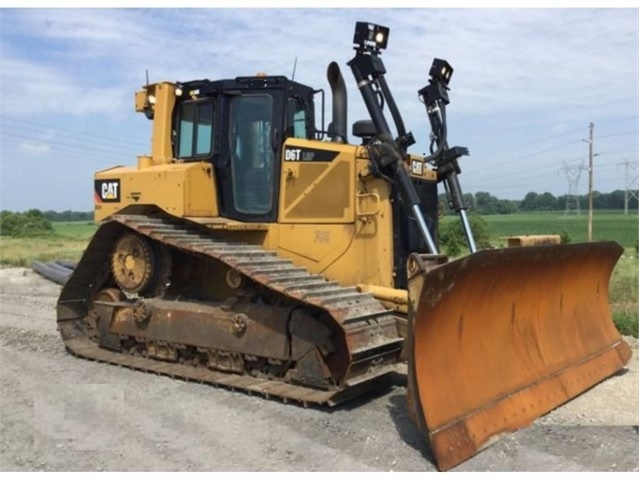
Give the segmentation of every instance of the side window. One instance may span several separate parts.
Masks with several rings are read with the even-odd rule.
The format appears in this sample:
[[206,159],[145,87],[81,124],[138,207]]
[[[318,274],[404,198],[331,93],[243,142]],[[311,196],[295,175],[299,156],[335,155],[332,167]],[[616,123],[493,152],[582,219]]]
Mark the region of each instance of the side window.
[[194,130],[193,128],[195,121],[195,106],[191,103],[185,103],[180,109],[179,137],[178,150],[177,156],[181,158],[192,156],[193,134]]
[[214,104],[212,99],[206,99],[193,102],[185,102],[180,106],[178,131],[177,154],[177,158],[205,158],[210,157],[213,151],[213,134]]
[[288,102],[288,115],[287,122],[288,126],[287,131],[287,136],[295,138],[307,138],[307,118],[303,103],[297,99],[291,98]]

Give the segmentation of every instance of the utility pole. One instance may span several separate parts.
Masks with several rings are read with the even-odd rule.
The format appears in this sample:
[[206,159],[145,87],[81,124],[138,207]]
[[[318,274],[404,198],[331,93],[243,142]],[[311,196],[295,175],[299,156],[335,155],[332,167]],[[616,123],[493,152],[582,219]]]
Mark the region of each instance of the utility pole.
[[590,128],[589,141],[589,184],[589,201],[588,224],[588,242],[592,242],[593,210],[593,153],[594,123],[590,121],[589,130]]

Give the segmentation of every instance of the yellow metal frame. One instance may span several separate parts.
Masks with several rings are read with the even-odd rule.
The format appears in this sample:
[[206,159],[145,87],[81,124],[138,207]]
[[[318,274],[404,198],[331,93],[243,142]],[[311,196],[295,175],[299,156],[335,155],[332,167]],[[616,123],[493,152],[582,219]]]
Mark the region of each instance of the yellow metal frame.
[[176,163],[168,165],[159,165],[141,169],[134,167],[118,167],[98,172],[95,176],[95,180],[104,180],[119,181],[120,187],[120,202],[104,202],[96,198],[95,209],[95,221],[100,221],[113,214],[132,206],[157,206],[169,214],[179,217],[215,217],[219,214],[217,204],[214,178],[211,163],[198,162],[196,163]]
[[[362,146],[293,138],[287,139],[285,148],[308,149],[327,161],[287,161],[283,150],[281,159],[280,192],[278,202],[278,223],[246,223],[219,217],[213,166],[207,162],[182,162],[173,158],[171,143],[172,118],[176,100],[176,84],[166,82],[148,85],[135,94],[136,111],[143,112],[154,121],[151,154],[138,157],[137,167],[118,167],[98,172],[95,180],[119,181],[120,201],[106,201],[96,198],[95,217],[98,221],[121,211],[145,211],[145,207],[157,207],[169,214],[208,226],[219,235],[257,244],[295,262],[344,285],[362,284],[392,289],[395,283],[393,275],[393,229],[390,184],[372,175],[367,150]],[[436,174],[427,168],[420,157],[411,157],[406,167],[413,175],[425,180],[436,181]],[[398,301],[398,311],[406,311],[405,299]],[[421,166],[411,169],[411,163],[422,161]]]

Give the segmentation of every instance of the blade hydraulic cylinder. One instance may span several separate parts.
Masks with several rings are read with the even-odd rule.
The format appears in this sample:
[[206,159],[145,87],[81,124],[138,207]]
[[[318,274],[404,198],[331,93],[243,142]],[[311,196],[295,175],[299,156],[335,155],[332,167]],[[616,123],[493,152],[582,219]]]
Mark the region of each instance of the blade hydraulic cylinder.
[[[411,134],[406,132],[401,116],[386,82],[384,77],[385,69],[382,61],[376,52],[367,52],[358,50],[356,56],[349,62],[356,82],[374,125],[378,134],[379,146],[371,148],[372,157],[378,162],[380,167],[390,169],[399,186],[402,198],[414,215],[424,242],[431,254],[438,254],[436,244],[429,230],[420,206],[421,202],[406,170],[403,159],[406,146],[414,141]],[[399,134],[398,140],[393,140],[391,132],[378,99],[378,93],[385,99],[390,109]],[[373,83],[379,87],[378,92],[373,89]]]

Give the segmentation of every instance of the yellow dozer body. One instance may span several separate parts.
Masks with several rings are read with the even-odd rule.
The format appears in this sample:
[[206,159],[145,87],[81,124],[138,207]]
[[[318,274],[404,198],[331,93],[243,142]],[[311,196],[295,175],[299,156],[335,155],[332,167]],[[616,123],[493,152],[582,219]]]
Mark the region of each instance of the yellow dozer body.
[[[345,85],[336,62],[329,65],[328,78],[333,94],[333,123],[326,129],[315,124],[315,89],[276,75],[147,85],[136,94],[136,109],[153,121],[152,150],[133,166],[102,170],[95,175],[95,217],[102,223],[62,291],[58,304],[58,326],[68,350],[79,356],[303,403],[334,405],[381,386],[400,362],[408,361],[408,401],[411,412],[428,441],[439,469],[448,469],[470,457],[500,434],[523,426],[614,373],[627,363],[631,352],[614,328],[608,306],[608,281],[622,249],[615,243],[537,246],[477,251],[469,226],[458,181],[458,159],[467,149],[447,146],[445,117],[451,66],[436,58],[428,85],[419,91],[432,125],[433,150],[428,157],[410,155],[406,150],[414,141],[405,128],[384,77],[380,51],[386,44],[389,29],[358,21],[354,40],[356,55],[349,63],[371,119],[353,124],[359,145],[347,142]],[[472,254],[452,262],[439,252],[437,237],[438,206],[437,185],[444,182],[452,207],[460,213]],[[383,96],[396,125],[397,137],[391,134],[379,98]]]

